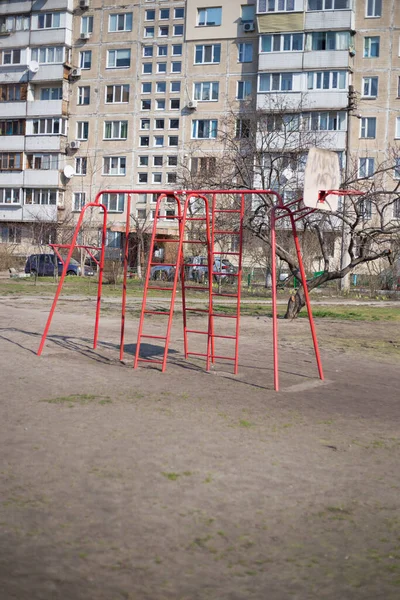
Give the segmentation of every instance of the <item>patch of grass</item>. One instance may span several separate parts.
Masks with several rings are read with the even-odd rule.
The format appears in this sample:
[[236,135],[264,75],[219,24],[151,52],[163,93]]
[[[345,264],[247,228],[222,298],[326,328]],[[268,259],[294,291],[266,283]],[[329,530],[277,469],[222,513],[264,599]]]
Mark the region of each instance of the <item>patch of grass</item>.
[[176,481],[180,476],[180,474],[172,472],[168,473],[169,472],[162,472],[162,475],[171,481]]
[[246,420],[240,420],[239,422],[239,426],[242,427],[246,428],[250,428],[254,426],[254,424]]
[[59,404],[61,405],[66,404],[71,407],[75,405],[86,405],[95,401],[95,400],[99,400],[99,404],[103,405],[112,403],[111,399],[107,396],[100,396],[92,394],[74,394],[67,396],[61,396],[53,398],[47,399],[43,399],[42,402],[46,402],[52,404]]

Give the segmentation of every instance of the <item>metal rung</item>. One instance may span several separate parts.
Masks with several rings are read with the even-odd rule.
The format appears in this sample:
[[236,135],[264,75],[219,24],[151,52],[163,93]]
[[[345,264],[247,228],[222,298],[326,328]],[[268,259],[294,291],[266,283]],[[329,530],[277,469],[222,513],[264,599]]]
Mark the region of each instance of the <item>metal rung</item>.
[[211,357],[212,361],[214,359],[221,359],[234,361],[237,359],[234,357],[229,357],[216,355],[212,355]]
[[147,359],[138,357],[138,361],[142,362],[153,363],[159,364],[163,364],[163,361],[155,359]]
[[144,313],[147,314],[155,314],[164,315],[168,315],[171,313],[168,311],[160,311],[144,310]]
[[238,298],[238,294],[234,294],[224,293],[213,292],[213,295],[216,296],[227,297],[231,297]]
[[215,209],[214,212],[217,213],[239,213],[242,211],[239,209]]
[[207,219],[203,217],[189,217],[191,218],[186,218],[186,221],[206,221]]
[[209,356],[205,353],[189,352],[188,351],[187,355],[196,356],[200,356],[205,357]]
[[209,312],[208,309],[191,308],[186,308],[183,310],[194,312],[198,312],[207,313]]
[[175,267],[177,266],[176,263],[160,263],[150,262],[151,266],[168,266]]
[[183,243],[187,243],[198,244],[207,245],[207,242],[205,242],[197,240],[183,240]]
[[173,287],[164,287],[148,286],[147,290],[157,290],[168,291],[172,291],[173,289]]
[[164,239],[156,238],[156,242],[168,243],[169,242],[179,243],[180,240],[178,239]]
[[199,291],[208,291],[209,288],[204,287],[192,286],[184,286],[184,289],[193,289]]
[[237,319],[238,317],[238,315],[230,315],[219,313],[211,313],[211,316],[226,318],[230,318]]
[[241,254],[238,252],[215,252],[215,251],[211,254],[219,256],[222,255],[234,255],[238,256]]
[[236,336],[220,335],[215,334],[211,334],[211,337],[223,339],[236,339]]
[[141,334],[141,337],[145,338],[158,339],[166,339],[166,336],[149,335]]
[[231,276],[235,276],[237,277],[240,275],[237,273],[228,273],[224,271],[218,271],[220,272],[213,271],[212,274],[213,275]]
[[236,231],[228,231],[220,230],[216,230],[212,233],[217,234],[223,234],[236,235],[240,235],[240,232]]
[[208,335],[208,332],[204,331],[194,330],[186,329],[187,334],[188,333],[203,334]]
[[170,219],[182,220],[182,217],[176,216],[177,215],[172,216],[162,215],[159,215],[155,216],[155,219],[159,219],[168,220],[166,219],[172,220]]

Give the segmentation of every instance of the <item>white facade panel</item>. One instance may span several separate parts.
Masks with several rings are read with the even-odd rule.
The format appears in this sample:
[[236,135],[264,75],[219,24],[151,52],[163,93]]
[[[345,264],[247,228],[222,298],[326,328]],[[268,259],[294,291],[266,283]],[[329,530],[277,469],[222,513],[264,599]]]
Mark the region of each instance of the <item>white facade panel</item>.
[[23,171],[17,171],[15,172],[11,171],[0,171],[0,187],[21,187],[23,184]]
[[65,143],[65,138],[61,138],[61,136],[56,135],[52,136],[48,135],[37,135],[33,136],[26,136],[26,151],[57,151],[61,150]]
[[0,83],[22,83],[28,81],[28,71],[26,65],[17,65],[12,68],[6,67],[0,67]]
[[282,109],[286,110],[293,110],[298,109],[304,98],[304,93],[298,92],[266,93],[259,92],[257,95],[257,108],[261,110],[266,110],[270,113],[272,105],[276,105],[276,110],[281,113]]
[[259,55],[259,71],[269,71],[276,70],[280,71],[285,70],[291,71],[301,69],[303,65],[303,52],[273,52],[269,53],[263,53]]
[[0,36],[0,48],[16,48],[20,47],[25,48],[29,45],[30,33],[29,31],[16,31],[11,33],[7,36]]
[[50,100],[52,101],[45,100],[41,101],[37,101],[27,102],[27,116],[58,116],[62,114],[62,108],[63,100]]
[[21,205],[8,205],[0,204],[0,221],[14,221],[18,222],[22,221],[23,217],[23,209]]
[[[1,2],[0,7],[0,14],[18,14],[26,12],[30,12],[32,9],[32,2],[28,0],[24,1],[15,0],[9,0]],[[41,3],[43,7],[43,3],[41,2]]]
[[18,118],[26,116],[26,102],[2,102],[0,105],[0,117],[4,119],[5,118]]
[[347,108],[348,102],[348,95],[347,91],[308,91],[304,97],[304,103],[305,107],[313,109],[342,109]]
[[316,11],[306,12],[305,19],[305,30],[309,30],[313,31],[318,30],[350,30],[354,29],[354,12],[351,10],[336,10],[332,11]]
[[62,45],[66,45],[71,46],[72,42],[72,33],[70,29],[61,28],[59,29],[44,29],[33,31],[31,33],[30,42],[30,46],[43,46]]
[[34,83],[41,82],[59,80],[63,79],[64,73],[64,68],[63,64],[41,64],[37,73],[31,75],[31,79]]
[[73,8],[73,0],[48,0],[43,4],[43,0],[34,0],[32,3],[32,11],[54,11],[67,10],[72,12]]
[[326,69],[345,68],[349,68],[349,54],[348,50],[327,50],[325,51],[310,51],[304,53],[304,69]]
[[23,205],[22,210],[22,221],[42,221],[53,222],[57,221],[57,206],[53,205]]
[[28,169],[24,171],[24,187],[39,187],[43,188],[52,187],[60,187],[60,170],[42,170]]
[[4,152],[5,151],[24,151],[24,140],[25,140],[24,136],[0,136],[0,151]]

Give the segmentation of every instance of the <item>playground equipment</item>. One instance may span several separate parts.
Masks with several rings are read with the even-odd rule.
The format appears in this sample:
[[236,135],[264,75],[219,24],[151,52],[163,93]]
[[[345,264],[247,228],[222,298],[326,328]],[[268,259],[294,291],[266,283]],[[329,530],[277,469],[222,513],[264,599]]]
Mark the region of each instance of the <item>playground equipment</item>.
[[[157,195],[157,200],[138,333],[134,363],[134,369],[141,362],[160,364],[163,372],[166,368],[171,330],[178,283],[181,282],[185,358],[199,356],[206,358],[206,370],[218,359],[232,361],[235,375],[238,371],[240,311],[244,213],[247,205],[250,209],[253,196],[271,196],[276,199],[270,215],[272,262],[272,290],[274,389],[279,391],[277,293],[276,260],[276,223],[280,218],[289,217],[302,281],[316,360],[320,379],[324,378],[301,252],[296,226],[296,222],[318,210],[337,210],[337,197],[363,193],[351,190],[339,190],[340,174],[337,153],[311,148],[306,166],[303,198],[285,204],[280,194],[274,190],[195,190],[191,191],[149,190],[103,190],[98,193],[94,201],[83,206],[70,245],[51,245],[60,257],[58,248],[68,248],[68,256],[63,260],[64,266],[37,354],[42,353],[60,293],[65,279],[67,267],[75,248],[83,248],[99,265],[98,287],[93,348],[97,348],[106,237],[107,210],[101,199],[103,194],[125,194],[127,198],[127,214],[125,236],[120,345],[120,360],[123,360],[126,304],[126,287],[128,266],[129,218],[131,207],[131,198],[137,194],[149,193]],[[187,307],[186,294],[187,289],[202,289],[186,283],[185,268],[195,264],[184,264],[184,246],[200,244],[206,247],[208,267],[208,282],[203,288],[208,295],[207,308]],[[98,208],[103,209],[102,242],[100,247],[77,245],[77,238],[85,213],[88,208]],[[216,256],[233,255],[237,257],[236,288],[232,293],[213,289],[213,278],[222,277],[223,271],[215,271]],[[174,267],[174,277],[172,286],[152,284],[150,278],[151,268],[159,264]],[[153,289],[171,293],[168,311],[153,310],[147,307],[148,291]],[[168,316],[165,335],[152,335],[144,332],[146,316],[154,314]],[[143,357],[140,353],[143,338],[157,340],[164,344],[163,360]],[[161,263],[154,261],[156,243],[172,244],[176,247],[174,263]],[[157,226],[160,219],[177,221],[177,238],[157,238]],[[216,312],[214,306],[215,299],[222,296],[236,299],[235,314]],[[192,329],[188,324],[191,313],[204,313],[207,317],[207,330]],[[222,318],[233,319],[235,329],[231,335],[216,334],[216,322]],[[218,339],[228,339],[234,341],[234,352],[227,356],[216,353],[215,345]],[[204,225],[205,239],[187,236],[186,225],[194,220]],[[189,339],[193,335],[202,335],[207,342],[204,352],[189,352]],[[238,239],[232,251],[221,250],[221,241],[227,236]],[[176,206],[173,214],[162,214],[161,207],[167,202]],[[202,204],[204,209],[193,214],[191,207],[193,203]],[[222,216],[231,220],[228,229],[219,225]],[[94,258],[94,251],[100,251],[100,258]]]

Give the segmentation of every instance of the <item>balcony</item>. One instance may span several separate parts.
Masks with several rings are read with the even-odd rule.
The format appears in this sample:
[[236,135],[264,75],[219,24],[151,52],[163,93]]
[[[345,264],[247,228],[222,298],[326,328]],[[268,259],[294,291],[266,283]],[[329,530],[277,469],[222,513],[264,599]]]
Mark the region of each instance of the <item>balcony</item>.
[[0,45],[3,47],[16,48],[21,47],[25,48],[29,46],[29,41],[30,31],[12,31],[7,34],[2,34],[0,37]]
[[60,176],[60,171],[55,169],[43,170],[45,169],[28,169],[24,171],[24,180],[23,185],[26,187],[61,187]]
[[338,91],[329,90],[327,91],[310,91],[306,92],[303,98],[303,104],[305,108],[314,109],[326,109],[330,110],[335,109],[339,110],[342,109],[346,109],[348,105],[348,93],[346,90]]
[[19,65],[0,66],[0,83],[21,83],[27,81],[27,68],[26,64],[17,64]]
[[63,151],[65,148],[66,140],[66,136],[54,135],[27,135],[25,138],[25,150],[34,152],[45,151]]
[[24,151],[24,143],[25,137],[21,135],[14,135],[16,136],[9,135],[4,136],[0,136],[0,152],[9,151]]
[[35,205],[23,205],[22,210],[22,221],[36,221],[57,222],[57,206],[53,205]]
[[[32,9],[32,2],[29,0],[11,0],[0,3],[0,14],[12,14],[29,13]],[[43,7],[43,3],[41,2],[41,3]]]
[[2,119],[7,118],[18,118],[26,116],[26,101],[20,102],[0,102],[0,116]]
[[[62,100],[44,100],[42,101],[35,101],[27,102],[27,116],[60,116],[67,113],[67,102]],[[1,105],[0,107],[0,115],[1,113]]]
[[306,69],[345,69],[349,68],[349,50],[323,50],[321,51],[309,51],[304,53],[304,63],[303,68]]
[[44,4],[42,0],[33,0],[32,5],[32,11],[38,11],[42,10],[51,11],[57,11],[66,10],[72,13],[73,9],[73,0],[47,0]]
[[354,30],[354,12],[351,10],[336,10],[332,11],[316,11],[306,12],[305,17],[305,24],[304,29],[313,31],[322,30],[327,30],[331,31],[336,30]]
[[23,184],[23,171],[0,171],[0,187],[21,187]]
[[286,70],[294,71],[302,69],[303,65],[303,60],[304,52],[271,52],[267,53],[259,54],[259,71]]
[[23,208],[21,204],[0,204],[0,221],[15,221],[19,222],[23,220]]
[[62,80],[64,78],[64,74],[65,68],[63,64],[40,64],[38,72],[34,74],[31,74],[31,78],[34,83],[50,81]]
[[33,31],[31,31],[30,46],[42,46],[63,45],[72,46],[72,32],[70,29],[60,28],[54,29],[44,29]]
[[[271,137],[268,142],[269,150],[275,152],[282,151],[289,152],[290,150],[295,151],[300,147],[312,145],[319,147],[338,151],[345,150],[346,146],[347,131],[315,131],[305,130],[303,131],[284,133],[275,132],[271,133]],[[261,135],[259,135],[258,143],[261,148],[262,142]]]

